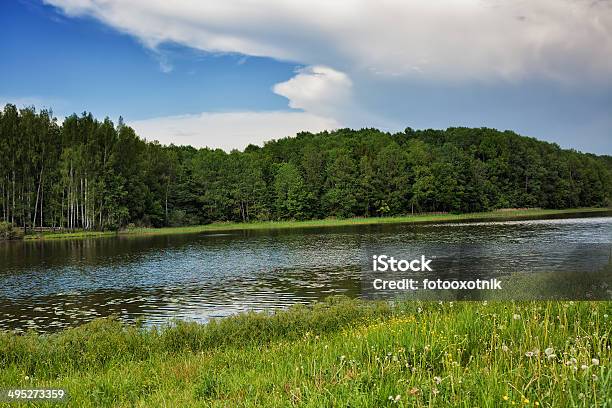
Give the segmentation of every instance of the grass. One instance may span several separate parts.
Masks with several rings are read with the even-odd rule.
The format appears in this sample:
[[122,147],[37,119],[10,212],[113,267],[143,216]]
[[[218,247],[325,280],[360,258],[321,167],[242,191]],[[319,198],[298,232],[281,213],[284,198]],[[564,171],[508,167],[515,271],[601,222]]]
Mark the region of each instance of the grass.
[[608,302],[458,302],[401,302],[394,304],[332,298],[311,308],[299,306],[272,315],[244,314],[202,325],[183,323],[161,329],[148,329],[124,325],[116,320],[104,319],[51,335],[1,333],[0,338],[0,388],[62,387],[70,394],[68,406],[83,407],[116,406],[209,406],[213,407],[260,406],[278,407],[303,406],[314,407],[349,406],[353,407],[414,406],[512,407],[607,406],[612,405],[611,336],[612,303]]
[[263,230],[297,228],[330,227],[361,225],[412,223],[426,223],[472,221],[508,220],[532,219],[588,213],[608,213],[612,210],[608,208],[580,208],[574,209],[549,210],[545,209],[528,209],[459,214],[422,214],[391,217],[381,217],[313,220],[303,221],[272,221],[243,223],[225,222],[219,222],[206,225],[179,227],[155,228],[133,228],[117,232],[109,231],[100,232],[96,231],[52,232],[26,235],[25,239],[53,239],[105,237],[118,235],[123,236],[162,235],[209,232],[217,232],[241,230]]

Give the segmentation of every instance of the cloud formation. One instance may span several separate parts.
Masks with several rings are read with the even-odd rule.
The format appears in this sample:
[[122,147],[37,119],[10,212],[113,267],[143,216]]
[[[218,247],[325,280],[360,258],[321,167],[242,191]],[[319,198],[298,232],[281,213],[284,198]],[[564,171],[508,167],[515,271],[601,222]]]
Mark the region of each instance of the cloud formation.
[[249,144],[261,144],[265,141],[294,135],[301,131],[309,131],[316,132],[328,129],[338,128],[339,124],[334,120],[304,112],[267,111],[269,112],[231,112],[209,113],[163,117],[136,121],[128,121],[128,124],[134,128],[138,134],[149,140],[158,140],[161,144],[190,145],[197,147],[219,147],[225,150],[242,149]]
[[338,116],[338,110],[350,104],[352,83],[349,77],[344,73],[325,66],[317,65],[299,69],[294,77],[285,82],[279,83],[273,87],[273,91],[277,94],[286,97],[289,101],[289,107],[327,116]]
[[453,81],[494,80],[519,80],[533,76],[562,81],[608,81],[612,74],[612,2],[605,0],[438,0],[336,0],[273,0],[257,2],[245,0],[204,1],[182,0],[44,0],[71,15],[89,15],[139,39],[151,49],[164,42],[174,42],[210,52],[233,52],[293,61],[307,65],[324,65],[345,72],[359,71],[381,76]]

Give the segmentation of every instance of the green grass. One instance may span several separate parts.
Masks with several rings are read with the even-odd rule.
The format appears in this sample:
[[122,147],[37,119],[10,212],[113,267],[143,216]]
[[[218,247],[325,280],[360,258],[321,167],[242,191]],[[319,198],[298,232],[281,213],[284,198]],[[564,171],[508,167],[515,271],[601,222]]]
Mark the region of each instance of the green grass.
[[514,407],[608,406],[612,405],[611,342],[612,302],[575,302],[475,303],[400,302],[393,306],[383,303],[333,298],[312,308],[300,306],[273,315],[247,314],[224,319],[205,325],[181,323],[173,327],[155,330],[127,326],[113,320],[98,320],[81,327],[46,336],[31,333],[26,335],[0,333],[0,388],[63,387],[70,393],[69,406],[82,407],[119,406],[185,406],[354,407],[413,406]]
[[110,232],[82,231],[54,233],[33,234],[26,236],[26,239],[53,239],[76,238],[90,238],[119,235],[124,236],[163,235],[208,232],[212,231],[259,230],[298,228],[329,227],[385,224],[472,221],[532,219],[586,213],[608,213],[612,210],[608,208],[580,208],[576,209],[548,210],[544,209],[534,209],[499,211],[459,214],[425,214],[390,217],[381,217],[313,220],[303,221],[275,221],[240,223],[228,222],[221,222],[197,226],[157,228],[134,228],[117,232]]

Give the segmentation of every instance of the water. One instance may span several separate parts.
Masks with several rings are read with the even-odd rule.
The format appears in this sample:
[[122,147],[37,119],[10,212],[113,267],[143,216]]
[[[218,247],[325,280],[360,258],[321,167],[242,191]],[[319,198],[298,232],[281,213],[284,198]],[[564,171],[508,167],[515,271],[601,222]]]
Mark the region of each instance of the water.
[[335,294],[357,297],[363,294],[361,278],[363,271],[368,270],[373,253],[409,257],[424,254],[434,258],[433,264],[439,276],[503,276],[516,272],[532,273],[570,270],[594,271],[607,264],[612,240],[612,217],[549,220],[419,225],[390,225],[262,231],[246,231],[142,237],[114,237],[85,240],[68,240],[0,243],[0,329],[51,331],[64,327],[77,325],[97,317],[115,314],[127,321],[142,319],[148,324],[166,323],[173,319],[202,321],[246,310],[270,310],[298,303],[308,303]]

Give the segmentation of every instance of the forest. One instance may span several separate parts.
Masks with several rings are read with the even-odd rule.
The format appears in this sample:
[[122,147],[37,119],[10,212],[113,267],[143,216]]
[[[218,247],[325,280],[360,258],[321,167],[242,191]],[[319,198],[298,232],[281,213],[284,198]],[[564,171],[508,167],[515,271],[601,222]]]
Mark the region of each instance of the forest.
[[87,113],[68,116],[61,125],[50,111],[7,104],[0,115],[0,220],[27,230],[36,227],[95,230],[112,230],[131,225],[160,227],[202,224],[218,221],[241,221],[384,216],[426,212],[472,212],[518,207],[563,208],[609,206],[612,202],[612,157],[561,149],[558,145],[496,129],[455,127],[444,130],[413,130],[391,133],[373,129],[342,129],[314,134],[306,132],[228,153],[223,150],[159,144],[140,138],[120,117],[116,124],[107,118],[100,120]]

